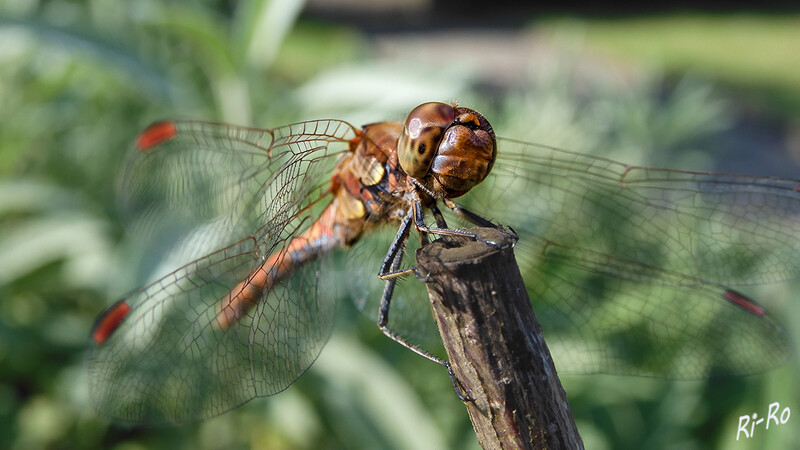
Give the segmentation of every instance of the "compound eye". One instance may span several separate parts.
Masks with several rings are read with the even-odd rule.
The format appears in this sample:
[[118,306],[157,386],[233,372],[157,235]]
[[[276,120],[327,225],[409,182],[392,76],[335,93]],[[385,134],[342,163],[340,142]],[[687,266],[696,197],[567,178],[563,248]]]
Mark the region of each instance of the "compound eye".
[[398,159],[401,167],[407,174],[415,178],[421,178],[427,174],[436,155],[445,130],[452,124],[455,118],[454,109],[451,105],[433,102],[423,104],[412,110],[405,122],[402,134],[398,143]]
[[496,141],[492,127],[480,113],[467,108],[457,108],[453,126],[446,130],[429,171],[442,188],[447,198],[453,198],[464,194],[485,179],[493,166],[496,156]]
[[[411,128],[405,128],[398,150],[399,152],[399,161],[401,166],[407,174],[415,178],[421,178],[428,172],[435,156],[444,129],[433,126],[421,127],[422,129],[418,131],[413,128],[417,125],[412,121]],[[404,140],[403,136],[408,136]]]

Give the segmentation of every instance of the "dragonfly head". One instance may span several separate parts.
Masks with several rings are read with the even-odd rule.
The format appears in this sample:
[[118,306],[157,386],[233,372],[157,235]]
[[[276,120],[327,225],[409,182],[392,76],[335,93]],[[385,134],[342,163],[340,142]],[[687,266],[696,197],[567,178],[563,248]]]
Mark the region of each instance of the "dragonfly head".
[[410,112],[405,122],[398,144],[398,157],[400,165],[407,174],[419,181],[437,195],[446,198],[453,198],[464,194],[484,179],[490,171],[496,158],[496,140],[492,127],[481,114],[471,109],[437,102],[430,102],[418,106]]

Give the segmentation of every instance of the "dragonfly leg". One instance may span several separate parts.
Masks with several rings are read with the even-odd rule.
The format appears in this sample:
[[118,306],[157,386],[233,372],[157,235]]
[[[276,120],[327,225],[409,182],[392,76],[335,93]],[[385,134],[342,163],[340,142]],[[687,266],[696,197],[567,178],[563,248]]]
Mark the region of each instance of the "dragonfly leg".
[[[388,328],[389,316],[389,311],[392,297],[397,278],[386,279],[386,285],[381,300],[379,318],[379,328],[386,336],[403,346],[421,356],[446,368],[454,390],[461,401],[465,402],[475,400],[471,396],[471,392],[465,388],[461,381],[456,376],[449,361],[438,357],[409,342],[404,338]],[[396,269],[402,257],[403,252],[401,251],[396,256],[395,263],[390,267]]]
[[414,268],[399,270],[399,265],[405,250],[406,243],[409,236],[412,217],[411,211],[403,219],[397,234],[390,247],[378,273],[379,278],[385,281],[391,279],[413,274],[415,270]]
[[452,385],[459,399],[466,402],[474,400],[454,373],[449,362],[433,355],[408,341],[388,328],[391,300],[398,278],[407,273],[412,273],[415,269],[398,270],[405,251],[405,244],[409,236],[412,215],[410,212],[403,220],[396,236],[382,265],[379,276],[386,281],[380,304],[379,317],[379,328],[386,336],[410,350],[427,359],[443,366],[447,369]]
[[476,400],[471,395],[471,390],[467,390],[455,374],[449,361],[445,361],[444,364],[447,370],[454,390],[459,399],[463,402],[467,402]]
[[[414,214],[415,228],[421,233],[427,233],[441,235],[461,236],[476,239],[477,237],[475,234],[465,231],[446,228],[446,222],[444,227],[439,226],[439,218],[437,218],[437,227],[430,227],[425,224],[421,205],[419,202],[415,202],[413,210]],[[443,215],[440,220],[444,221]],[[439,214],[441,217],[441,213],[439,210]],[[433,215],[437,215],[435,211]]]
[[[435,203],[430,205],[429,209],[430,209],[436,221],[438,229],[445,229],[450,230],[441,212],[438,208]],[[420,241],[420,246],[423,247],[429,243],[428,234],[427,232],[423,231],[418,227],[416,228],[421,231],[419,231]],[[418,217],[422,217],[421,213]],[[416,222],[419,223],[419,221]]]
[[[462,218],[480,227],[488,227],[498,229],[507,234],[509,233],[513,236],[515,240],[518,239],[518,235],[511,227],[498,225],[463,207],[448,199],[444,199],[443,203],[457,215]],[[495,242],[487,242],[488,244],[495,245]]]
[[498,228],[498,226],[478,214],[471,211],[463,207],[448,199],[444,199],[443,203],[457,215],[462,218],[478,226],[485,227]]
[[434,204],[430,206],[431,211],[436,221],[437,225],[437,227],[442,228],[449,228],[446,222],[444,217],[438,207]]
[[455,374],[449,361],[438,357],[409,342],[388,328],[389,310],[391,299],[396,282],[396,278],[387,280],[386,286],[381,300],[379,326],[380,330],[388,337],[408,349],[421,356],[446,368],[454,390],[461,401],[465,402],[475,400],[471,396],[471,391],[466,389],[463,384]]

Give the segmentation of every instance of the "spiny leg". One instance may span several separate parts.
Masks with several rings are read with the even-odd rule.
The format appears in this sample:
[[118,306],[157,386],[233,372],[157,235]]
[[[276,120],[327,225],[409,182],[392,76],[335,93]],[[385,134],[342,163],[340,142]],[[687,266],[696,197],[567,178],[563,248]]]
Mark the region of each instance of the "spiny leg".
[[392,279],[412,274],[414,273],[414,268],[399,270],[399,265],[402,260],[407,240],[409,236],[412,217],[411,210],[403,219],[396,235],[383,261],[378,275],[381,280],[388,281]]
[[[441,212],[438,208],[434,202],[429,207],[436,221],[437,226],[439,229],[443,229],[450,230]],[[419,229],[420,242],[420,246],[423,247],[429,243],[429,238],[427,232],[423,231],[417,226],[418,231]],[[418,226],[421,221],[417,220],[415,222]],[[420,213],[418,217],[422,216],[420,208]]]
[[413,268],[405,271],[399,270],[405,250],[405,246],[409,236],[412,214],[411,210],[404,218],[396,236],[384,260],[379,275],[386,283],[380,303],[379,316],[379,328],[386,336],[421,356],[445,367],[451,380],[452,385],[459,399],[466,402],[473,400],[455,375],[449,362],[433,355],[408,341],[388,328],[390,305],[395,286],[399,277],[414,272]]
[[420,228],[419,225],[421,222],[424,226],[424,217],[421,206],[419,202],[415,202],[413,209],[415,226],[418,232],[419,239],[421,248],[429,244],[430,243],[428,232]]
[[449,228],[442,213],[436,205],[434,204],[429,207],[433,215],[439,228],[445,229]]
[[411,219],[411,214],[407,214],[403,220],[394,241],[391,246],[382,266],[379,275],[386,283],[380,303],[379,318],[379,326],[382,332],[392,339],[409,349],[430,360],[443,365],[447,365],[445,361],[427,352],[408,342],[388,328],[389,312],[392,297],[397,280],[402,272],[399,269],[405,250],[405,245],[409,236]]
[[[465,231],[449,229],[441,212],[434,203],[430,208],[436,220],[438,227],[428,227],[425,223],[421,203],[417,201],[413,203],[412,209],[404,216],[397,234],[383,262],[378,276],[384,281],[394,278],[414,274],[414,268],[400,270],[399,267],[392,269],[390,265],[394,259],[401,260],[410,230],[410,225],[412,218],[420,237],[420,246],[428,245],[428,234],[460,236],[477,239],[477,236],[472,233]],[[467,213],[479,218],[492,227],[497,227],[476,214],[467,211]],[[449,207],[459,207],[450,201],[450,204],[444,203]],[[396,258],[398,253],[402,253],[400,257]]]
[[[445,235],[469,237],[476,240],[476,235],[472,233],[465,231],[450,229],[446,227],[439,227],[439,218],[437,218],[437,227],[430,227],[425,224],[424,219],[424,215],[422,212],[422,207],[419,202],[415,202],[413,207],[415,226],[420,233],[427,233],[441,235]],[[440,220],[444,221],[443,215]],[[441,215],[440,210],[438,215]]]
[[451,200],[446,199],[442,202],[457,215],[462,218],[478,226],[485,227],[498,228],[498,226],[478,214],[471,211],[457,204]]
[[[511,227],[506,227],[495,224],[476,213],[473,212],[463,207],[448,199],[444,199],[443,203],[457,215],[462,218],[478,226],[498,229],[504,233],[513,237],[515,241],[519,238],[517,234]],[[488,244],[497,246],[495,242],[487,242]]]

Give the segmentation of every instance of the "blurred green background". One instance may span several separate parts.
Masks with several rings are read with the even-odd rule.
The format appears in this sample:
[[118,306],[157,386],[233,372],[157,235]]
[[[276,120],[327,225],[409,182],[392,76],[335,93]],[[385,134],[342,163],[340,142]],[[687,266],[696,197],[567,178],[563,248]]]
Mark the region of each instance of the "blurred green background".
[[[500,135],[539,142],[625,161],[678,168],[800,177],[800,14],[668,12],[621,16],[608,13],[578,16],[516,9],[501,2],[490,13],[470,10],[471,4],[417,0],[370,7],[347,1],[176,1],[149,0],[136,2],[1,0],[0,13],[0,448],[333,448],[478,448],[465,409],[453,393],[446,371],[389,341],[347,301],[341,301],[335,334],[311,370],[283,394],[254,401],[221,417],[185,427],[146,429],[119,427],[96,416],[89,403],[82,358],[93,319],[112,301],[137,285],[138,270],[127,265],[136,249],[126,243],[113,192],[122,157],[141,128],[159,117],[186,117],[268,127],[305,119],[335,117],[358,123],[400,118],[421,101],[456,101],[485,113]],[[758,431],[752,440],[735,440],[739,415],[764,414],[772,401],[800,411],[800,366],[796,357],[783,367],[760,376],[695,382],[603,376],[566,376],[562,379],[587,448],[797,448],[800,437],[794,424]],[[796,284],[764,287],[773,302],[764,302],[786,327],[796,347],[800,332]]]

